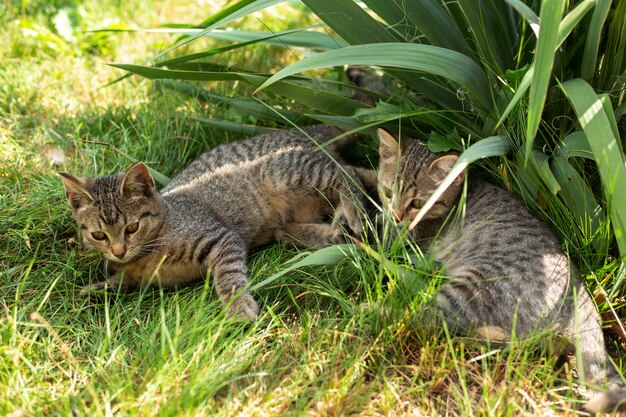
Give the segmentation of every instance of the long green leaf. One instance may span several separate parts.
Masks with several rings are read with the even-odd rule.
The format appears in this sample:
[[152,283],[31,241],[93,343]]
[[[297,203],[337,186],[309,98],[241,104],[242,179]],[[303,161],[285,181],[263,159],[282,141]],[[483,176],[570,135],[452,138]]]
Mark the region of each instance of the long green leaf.
[[515,44],[516,40],[512,36],[513,29],[509,26],[509,22],[507,18],[508,8],[501,0],[455,0],[462,12],[468,29],[467,36],[472,38],[476,50],[482,64],[487,68],[500,74],[514,65]]
[[509,139],[503,136],[493,136],[481,140],[473,144],[461,154],[449,173],[420,210],[410,225],[409,230],[414,229],[424,216],[452,183],[471,163],[484,158],[496,156],[503,156],[507,154],[511,147]]
[[[366,105],[350,98],[338,94],[315,88],[282,81],[271,85],[267,90],[295,100],[312,108],[327,112],[331,109],[336,113],[347,115],[352,115],[359,108],[366,107]],[[244,81],[256,87],[260,86],[268,77],[246,73],[224,72],[175,71],[146,66],[127,64],[109,64],[113,66],[151,79],[174,79],[192,81]]]
[[554,176],[550,168],[549,164],[549,160],[548,156],[536,149],[532,149],[532,153],[531,158],[534,158],[539,174],[543,181],[548,187],[551,193],[555,195],[560,191],[560,186],[557,180]]
[[[395,28],[399,25],[409,25],[405,31],[410,32],[403,37],[409,42],[415,42],[416,36],[415,29],[422,33],[431,45],[446,48],[473,57],[473,53],[463,35],[442,6],[439,0],[425,0],[404,2],[400,3],[387,0],[364,0],[364,3],[385,20],[388,25]],[[440,28],[447,28],[445,31]]]
[[519,0],[505,0],[508,4],[512,6],[527,22],[533,31],[536,37],[537,35],[538,37],[540,24],[539,23],[539,18],[529,6],[523,2]]
[[287,120],[301,124],[309,124],[311,120],[300,113],[285,109],[272,107],[255,99],[237,98],[228,97],[213,93],[197,85],[193,84],[168,80],[158,80],[159,84],[183,94],[209,102],[213,103],[217,102],[226,104],[237,109],[243,114],[263,119],[268,119],[282,124]]
[[[390,43],[402,40],[402,36],[395,29],[393,25],[388,22],[384,25],[372,17],[353,0],[302,0],[310,9],[334,31],[351,45],[357,45],[377,43]],[[445,108],[462,110],[463,104],[457,97],[457,91],[446,85],[446,81],[424,73],[417,78],[413,72],[389,68],[385,72],[423,96]]]
[[386,28],[379,22],[373,18],[352,0],[303,0],[303,3],[308,7],[321,19],[327,24],[342,38],[348,43],[352,45],[387,42],[395,42],[399,40],[392,32]]
[[535,71],[532,83],[530,87],[527,122],[526,137],[525,143],[526,147],[526,158],[530,155],[536,133],[538,129],[542,116],[543,108],[552,76],[552,70],[554,62],[554,52],[558,43],[558,31],[565,5],[565,0],[544,0],[542,3],[540,17],[540,35],[537,42],[536,53],[534,64]]
[[158,28],[156,29],[145,29],[141,32],[154,33],[175,33],[189,35],[203,34],[202,36],[220,40],[243,42],[264,43],[274,45],[281,45],[310,48],[325,49],[334,49],[347,46],[346,42],[339,38],[330,35],[326,33],[309,30],[305,28],[273,32],[244,31],[240,30],[221,30],[217,29],[207,32],[203,29],[189,28]]
[[[619,150],[623,155],[623,151],[624,152],[621,140],[619,140],[620,136],[614,111],[611,104],[611,100],[608,94],[604,93],[599,95],[601,101],[610,126],[614,137],[618,138],[617,143]],[[626,92],[626,85],[624,88],[624,92]]]
[[346,65],[374,65],[410,69],[424,72],[444,77],[466,89],[470,96],[474,98],[474,103],[486,111],[489,107],[490,97],[489,86],[486,75],[478,64],[463,54],[434,46],[398,43],[384,43],[352,46],[325,52],[306,58],[285,68],[274,75],[260,86],[257,91],[267,87],[277,81],[294,74],[318,68]]
[[335,265],[344,260],[353,257],[355,253],[360,251],[359,246],[352,244],[344,244],[326,247],[313,252],[306,252],[298,255],[286,263],[288,265],[275,274],[274,274],[260,282],[253,285],[249,290],[255,291],[272,283],[282,276],[292,271],[303,267],[312,266]]
[[625,74],[624,62],[626,55],[624,52],[626,49],[626,1],[614,1],[615,7],[611,13],[606,39],[606,45],[604,49],[602,68],[598,77],[598,87],[604,91],[613,91],[615,88],[623,90],[623,84],[620,85],[619,76]]
[[574,108],[579,122],[585,133],[594,156],[601,178],[605,197],[609,204],[612,225],[621,255],[626,257],[626,168],[623,154],[619,144],[620,138],[615,136],[614,131],[601,98],[597,96],[589,84],[581,79],[575,79],[566,82],[561,85],[562,90]]
[[211,22],[206,28],[194,35],[181,41],[170,47],[146,61],[145,63],[153,62],[170,52],[203,36],[207,33],[227,23],[279,3],[283,2],[285,0],[242,0],[228,8],[223,10],[207,21]]
[[[194,61],[214,55],[220,54],[268,40],[276,36],[272,35],[265,38],[256,39],[245,42],[238,43],[238,44],[215,48],[205,51],[197,53],[189,54],[174,58],[158,62],[154,65],[157,67],[162,67],[177,68],[182,67],[189,62]],[[105,87],[116,83],[130,76],[132,74],[126,74],[107,83]],[[232,70],[232,67],[224,67],[224,68]],[[219,64],[212,64],[217,67]]]
[[567,159],[571,157],[581,157],[593,160],[594,158],[593,153],[589,145],[589,142],[584,132],[578,131],[570,134],[561,142],[555,154],[557,156],[561,156]]
[[[416,38],[424,41],[421,43],[428,43],[428,40],[424,38],[424,34],[407,18],[407,14],[405,10],[405,5],[399,5],[396,1],[374,0],[367,0],[363,2],[366,7],[373,12],[386,23],[385,29],[395,36],[400,40],[413,43]],[[354,44],[372,43],[370,42],[359,42]],[[381,8],[378,4],[383,3]]]
[[601,241],[597,232],[600,226],[604,221],[605,217],[601,206],[597,201],[587,182],[583,179],[575,168],[570,163],[565,155],[555,155],[550,164],[551,169],[560,186],[559,195],[571,213],[583,236],[594,245],[594,248],[600,253],[605,253],[607,242]]
[[[595,0],[584,0],[577,5],[575,9],[568,14],[559,25],[559,40],[557,43],[555,50],[560,47],[565,40],[590,9],[595,5]],[[535,76],[535,64],[531,64],[519,85],[514,95],[511,99],[505,110],[498,121],[497,126],[501,125],[515,106],[523,96],[531,85]]]
[[197,116],[189,118],[204,124],[223,130],[230,131],[230,132],[243,134],[247,136],[251,136],[276,131],[277,129],[261,127],[259,126],[233,122],[224,120],[220,120],[213,118],[209,118]]
[[597,2],[587,34],[583,56],[581,66],[581,78],[590,81],[596,68],[596,64],[598,57],[598,53],[601,36],[605,21],[608,15],[612,1],[610,0],[598,0]]

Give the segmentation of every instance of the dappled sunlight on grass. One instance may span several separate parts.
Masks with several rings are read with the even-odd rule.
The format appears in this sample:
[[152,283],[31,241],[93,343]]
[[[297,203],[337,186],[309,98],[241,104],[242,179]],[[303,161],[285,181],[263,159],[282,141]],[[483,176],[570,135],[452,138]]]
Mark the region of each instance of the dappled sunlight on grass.
[[[103,87],[126,73],[105,64],[114,62],[139,63],[171,46],[179,35],[138,32],[87,32],[91,29],[141,29],[168,23],[199,23],[220,10],[227,2],[200,0],[185,2],[73,2],[36,0],[10,4],[0,22],[0,392],[0,415],[272,416],[297,415],[320,416],[524,415],[529,416],[575,415],[585,395],[578,395],[577,376],[570,363],[560,368],[557,360],[539,340],[516,342],[509,346],[492,346],[474,339],[449,336],[442,330],[425,329],[419,311],[430,299],[441,274],[438,266],[420,257],[417,249],[392,246],[388,259],[426,282],[427,289],[414,295],[405,289],[399,276],[362,252],[334,267],[311,266],[286,273],[254,293],[263,310],[260,321],[250,324],[227,319],[210,281],[183,288],[117,294],[112,291],[94,299],[79,293],[84,286],[101,279],[105,269],[100,256],[88,250],[79,239],[57,171],[67,171],[79,175],[103,175],[121,171],[137,158],[170,177],[210,146],[242,138],[207,126],[194,117],[223,119],[263,127],[278,127],[285,122],[263,103],[268,102],[280,110],[297,109],[298,102],[270,93],[259,95],[261,106],[275,119],[266,119],[246,110],[245,103],[193,96],[166,84],[132,76],[120,82]],[[255,45],[217,56],[211,63],[271,73],[301,58],[308,52],[267,45]],[[235,22],[228,27],[260,31],[276,31],[319,23],[301,4],[283,3]],[[300,253],[281,244],[255,251],[250,262],[252,286],[285,269],[287,261]],[[202,83],[207,91],[221,97],[249,98],[254,88],[242,83]],[[203,38],[168,56],[194,52],[230,43]],[[595,268],[600,280],[617,276],[615,259]],[[423,270],[406,261],[407,254],[425,263]],[[339,69],[329,74],[334,79],[344,77]]]

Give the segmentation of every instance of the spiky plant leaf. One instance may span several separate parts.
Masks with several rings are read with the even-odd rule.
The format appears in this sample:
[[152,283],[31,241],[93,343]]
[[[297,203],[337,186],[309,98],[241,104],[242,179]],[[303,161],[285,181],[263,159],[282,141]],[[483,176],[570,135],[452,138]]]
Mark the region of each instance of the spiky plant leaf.
[[612,111],[607,113],[602,100],[595,93],[589,84],[580,78],[564,82],[561,87],[566,96],[574,108],[581,126],[584,131],[593,154],[601,177],[605,197],[609,205],[614,233],[622,256],[626,255],[626,166],[620,144],[620,138],[615,136],[615,130],[611,123]]
[[488,82],[485,74],[478,64],[463,54],[433,46],[398,43],[385,43],[383,44],[371,44],[351,46],[314,55],[288,66],[272,76],[259,87],[257,91],[263,89],[284,78],[298,73],[320,68],[342,65],[376,65],[408,69],[425,72],[447,78],[465,89],[474,100],[474,104],[486,112],[490,101]]

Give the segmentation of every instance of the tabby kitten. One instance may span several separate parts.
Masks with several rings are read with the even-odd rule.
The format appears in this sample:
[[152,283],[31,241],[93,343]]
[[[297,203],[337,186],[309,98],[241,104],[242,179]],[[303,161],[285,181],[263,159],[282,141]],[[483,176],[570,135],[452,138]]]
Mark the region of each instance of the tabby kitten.
[[[521,337],[535,330],[555,328],[579,349],[584,374],[589,383],[600,385],[608,383],[606,392],[596,395],[585,407],[591,411],[626,409],[626,388],[617,373],[608,362],[598,313],[577,272],[561,249],[559,242],[546,225],[531,215],[525,205],[503,189],[479,180],[469,181],[463,218],[458,221],[445,221],[459,203],[463,179],[459,176],[412,232],[412,237],[424,245],[435,259],[443,264],[451,282],[440,289],[436,299],[436,310],[452,330],[465,333],[472,332],[492,338],[505,339],[514,332]],[[379,188],[381,198],[398,222],[410,223],[459,158],[455,155],[437,155],[415,140],[401,138],[400,143],[385,131],[379,130],[380,145]]]
[[[246,260],[249,250],[276,240],[287,241],[303,246],[318,247],[343,241],[342,226],[346,225],[355,234],[363,230],[360,214],[362,203],[361,184],[352,167],[346,164],[339,166],[332,158],[341,161],[334,148],[328,149],[328,156],[298,129],[288,129],[216,147],[197,158],[159,192],[146,166],[142,163],[134,164],[127,172],[103,177],[81,178],[61,172],[68,199],[84,240],[89,247],[103,254],[115,272],[104,281],[92,285],[89,289],[100,289],[106,286],[130,289],[153,282],[166,286],[183,284],[204,276],[210,271],[220,298],[228,307],[227,313],[253,320],[259,315],[259,307],[248,290]],[[331,126],[317,125],[302,130],[318,143],[333,137],[337,132]],[[327,216],[335,216],[334,224],[323,223]]]

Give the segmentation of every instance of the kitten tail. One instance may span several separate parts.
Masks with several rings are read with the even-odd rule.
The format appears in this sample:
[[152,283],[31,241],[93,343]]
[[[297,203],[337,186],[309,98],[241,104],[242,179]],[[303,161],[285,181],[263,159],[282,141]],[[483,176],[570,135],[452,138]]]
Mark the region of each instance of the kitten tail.
[[608,359],[601,327],[593,303],[589,297],[579,297],[577,305],[579,320],[577,335],[577,346],[579,350],[579,355],[583,362],[584,375],[587,382],[594,386],[600,387],[606,384],[604,390],[593,395],[591,399],[584,405],[584,409],[593,413],[626,411],[626,387],[620,376],[610,363]]

